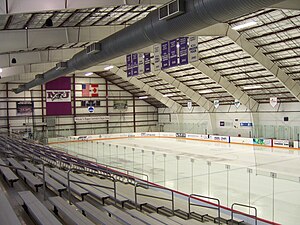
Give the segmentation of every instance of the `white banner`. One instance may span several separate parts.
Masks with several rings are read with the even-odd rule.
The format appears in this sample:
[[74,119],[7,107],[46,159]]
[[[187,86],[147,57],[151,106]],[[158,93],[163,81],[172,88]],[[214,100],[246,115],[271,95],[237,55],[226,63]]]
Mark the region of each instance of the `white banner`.
[[103,121],[111,119],[108,117],[110,116],[97,116],[95,117],[75,117],[74,120],[76,122],[88,122]]
[[240,104],[240,101],[237,99],[236,98],[234,104],[236,108],[239,108]]
[[144,74],[144,53],[138,53],[138,74]]
[[193,62],[198,61],[198,36],[192,36],[190,37],[189,38],[189,52],[188,56],[189,58],[189,62]]
[[219,100],[214,100],[214,107],[217,108],[219,107]]
[[278,102],[277,97],[270,97],[270,103],[273,108],[277,105]]
[[192,108],[192,101],[188,101],[187,104],[188,109],[191,110]]
[[273,146],[276,147],[289,147],[289,140],[278,140],[274,139],[273,142]]
[[156,44],[153,46],[154,60],[154,70],[157,71],[157,70],[161,70],[161,46],[160,44]]

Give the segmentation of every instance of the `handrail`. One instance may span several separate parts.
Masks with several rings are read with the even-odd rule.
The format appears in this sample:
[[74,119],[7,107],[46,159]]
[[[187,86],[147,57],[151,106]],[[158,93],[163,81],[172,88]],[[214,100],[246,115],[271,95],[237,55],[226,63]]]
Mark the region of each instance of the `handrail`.
[[75,183],[79,183],[88,185],[93,186],[100,187],[113,190],[114,192],[114,196],[115,206],[117,203],[117,199],[116,194],[117,196],[116,187],[116,181],[114,177],[102,175],[100,176],[105,177],[112,180],[114,184],[114,186],[113,188],[111,187],[104,186],[93,183],[84,182],[79,180],[74,180],[70,179],[70,172],[73,171],[82,172],[91,174],[95,175],[99,175],[98,173],[90,172],[84,171],[86,170],[81,170],[73,168],[70,168],[67,173],[67,180],[68,188],[67,186],[68,194],[68,200],[70,205],[71,203],[71,190],[70,185],[71,187],[71,182]]
[[174,210],[175,212],[174,206],[175,208],[174,197],[174,191],[170,189],[163,187],[161,187],[153,185],[147,183],[146,186],[149,187],[155,188],[171,192],[171,199],[159,197],[145,194],[138,193],[137,190],[138,187],[142,187],[146,184],[140,183],[136,183],[135,186],[135,192],[134,190],[135,196],[135,204],[136,210],[138,207],[138,195],[146,197],[154,198],[167,201],[171,201],[172,214],[174,215]]
[[[200,195],[196,194],[190,194],[188,198],[188,217],[190,217],[191,213],[191,206],[195,206],[202,207],[206,208],[217,209],[218,213],[218,224],[220,225],[220,217],[221,219],[220,212],[220,201],[219,199],[207,196]],[[196,197],[203,198],[211,200],[215,200],[217,203],[217,207],[210,207],[202,205],[195,204],[191,203],[191,199],[192,197]]]
[[257,225],[257,208],[253,206],[243,204],[239,203],[233,203],[231,206],[231,224],[233,225],[233,215],[234,213],[243,215],[243,213],[239,212],[235,210],[234,211],[234,206],[240,206],[245,207],[250,209],[254,209],[255,214],[253,219],[255,220],[255,225]]

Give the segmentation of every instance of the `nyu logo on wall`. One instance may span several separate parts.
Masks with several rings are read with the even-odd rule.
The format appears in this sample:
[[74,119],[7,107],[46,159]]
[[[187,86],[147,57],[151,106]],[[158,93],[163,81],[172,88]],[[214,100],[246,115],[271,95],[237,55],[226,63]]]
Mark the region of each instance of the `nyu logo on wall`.
[[71,94],[71,81],[70,77],[61,77],[59,78],[49,82],[45,85],[46,87],[46,112],[47,116],[68,115],[72,115]]
[[69,90],[47,90],[46,93],[46,102],[70,102],[71,100],[71,91]]

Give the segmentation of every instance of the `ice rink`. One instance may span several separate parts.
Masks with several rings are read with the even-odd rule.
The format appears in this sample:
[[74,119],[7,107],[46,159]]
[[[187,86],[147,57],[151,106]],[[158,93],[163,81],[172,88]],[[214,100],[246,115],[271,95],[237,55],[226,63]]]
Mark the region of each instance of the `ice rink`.
[[128,138],[103,141],[67,143],[56,145],[61,148],[67,149],[69,153],[74,155],[101,163],[128,170],[130,174],[146,179],[146,174],[151,181],[188,194],[194,193],[219,198],[222,205],[230,207],[234,202],[253,205],[257,208],[259,217],[280,223],[293,225],[299,223],[300,219],[300,151],[295,151],[264,147],[211,142],[164,138]]

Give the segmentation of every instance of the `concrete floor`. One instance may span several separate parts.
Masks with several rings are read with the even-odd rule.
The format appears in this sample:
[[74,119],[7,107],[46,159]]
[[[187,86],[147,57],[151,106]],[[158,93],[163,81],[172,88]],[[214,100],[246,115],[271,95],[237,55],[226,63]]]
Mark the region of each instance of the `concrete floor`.
[[[70,154],[78,155],[80,157],[128,170],[130,174],[145,179],[147,175],[151,181],[188,194],[193,193],[220,198],[221,204],[229,207],[236,202],[255,206],[258,210],[258,216],[268,220],[290,225],[299,224],[300,218],[300,151],[285,150],[273,148],[240,145],[232,144],[158,138],[160,139],[148,138],[144,139],[138,138],[131,138],[127,139],[119,139],[101,142],[64,143],[57,146],[67,148]],[[247,209],[237,208],[242,211],[249,212]]]

